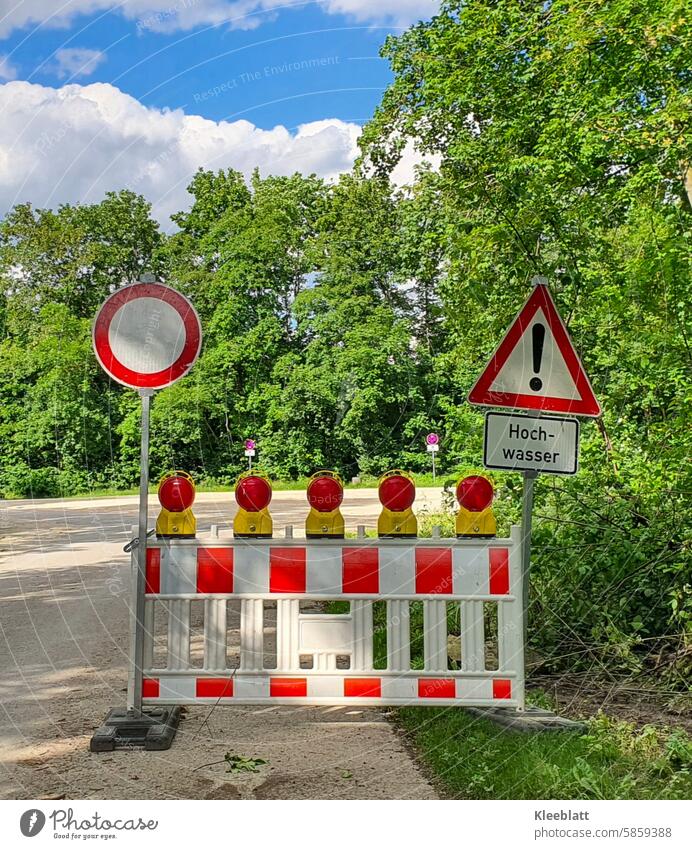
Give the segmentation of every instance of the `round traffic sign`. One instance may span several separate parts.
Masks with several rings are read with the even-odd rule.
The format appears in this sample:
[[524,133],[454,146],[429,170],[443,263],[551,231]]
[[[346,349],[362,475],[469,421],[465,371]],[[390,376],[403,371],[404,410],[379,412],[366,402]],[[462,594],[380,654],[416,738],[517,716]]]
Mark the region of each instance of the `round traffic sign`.
[[426,443],[429,445],[439,445],[439,435],[435,433],[429,433],[426,438]]
[[188,299],[174,289],[159,283],[140,282],[128,285],[116,291],[103,304],[96,317],[93,330],[93,347],[99,363],[112,378],[123,385],[139,389],[160,389],[172,384],[187,374],[199,356],[202,340],[201,324],[196,311]]
[[255,440],[251,439],[246,439],[245,442],[245,449],[249,451],[254,450],[255,450],[256,446],[256,444]]

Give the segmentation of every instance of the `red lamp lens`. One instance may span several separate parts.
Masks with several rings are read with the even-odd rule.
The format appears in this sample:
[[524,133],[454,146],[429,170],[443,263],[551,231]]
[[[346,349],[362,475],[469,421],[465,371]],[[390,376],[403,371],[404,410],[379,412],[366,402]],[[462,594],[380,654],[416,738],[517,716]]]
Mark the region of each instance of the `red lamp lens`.
[[268,506],[272,497],[272,490],[268,481],[263,478],[255,476],[248,476],[240,481],[237,486],[235,492],[235,497],[238,504],[241,508],[249,512],[259,512]]
[[181,512],[191,507],[195,499],[195,490],[191,481],[187,478],[177,475],[168,478],[162,482],[159,488],[158,495],[159,500],[162,507],[170,512]]
[[392,475],[384,480],[379,487],[379,497],[381,502],[384,507],[394,512],[402,512],[411,507],[415,499],[415,484],[409,479],[400,475]]
[[494,490],[492,484],[487,478],[480,476],[470,476],[459,482],[456,492],[457,499],[460,505],[471,512],[480,512],[491,506],[494,496]]
[[341,504],[343,500],[343,488],[336,479],[325,476],[314,479],[308,486],[307,495],[310,506],[320,513],[327,513],[336,510]]

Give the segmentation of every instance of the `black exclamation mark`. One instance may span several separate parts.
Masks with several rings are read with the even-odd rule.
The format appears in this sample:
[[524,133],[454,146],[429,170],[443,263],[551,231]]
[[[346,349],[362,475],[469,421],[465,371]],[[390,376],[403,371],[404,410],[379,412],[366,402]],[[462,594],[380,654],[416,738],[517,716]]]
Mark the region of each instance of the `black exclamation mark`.
[[[533,358],[533,370],[536,375],[540,374],[545,337],[545,328],[543,324],[538,323],[532,326]],[[533,391],[538,392],[543,388],[543,382],[539,377],[535,377],[530,380],[529,386]]]

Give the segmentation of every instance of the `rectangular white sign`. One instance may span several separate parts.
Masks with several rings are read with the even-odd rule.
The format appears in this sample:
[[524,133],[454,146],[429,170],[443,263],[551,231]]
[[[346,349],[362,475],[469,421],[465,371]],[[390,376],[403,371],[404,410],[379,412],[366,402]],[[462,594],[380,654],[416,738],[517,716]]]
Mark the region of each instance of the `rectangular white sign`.
[[537,471],[546,473],[571,475],[576,473],[578,466],[579,420],[545,416],[533,416],[491,412],[486,415],[484,450],[484,466],[492,469]]
[[428,443],[427,448],[428,453],[435,453],[439,452],[439,445],[437,444],[429,444]]
[[255,457],[257,452],[253,449],[247,449],[245,452],[245,456],[248,457]]

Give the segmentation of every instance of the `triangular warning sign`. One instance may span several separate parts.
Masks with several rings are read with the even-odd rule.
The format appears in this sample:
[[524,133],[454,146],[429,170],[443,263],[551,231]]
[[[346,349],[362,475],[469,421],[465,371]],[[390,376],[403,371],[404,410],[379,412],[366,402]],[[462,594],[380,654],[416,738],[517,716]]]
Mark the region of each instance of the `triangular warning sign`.
[[517,317],[468,396],[469,402],[474,405],[548,411],[594,417],[601,415],[601,409],[563,322],[555,306],[547,286],[541,284],[536,287]]

